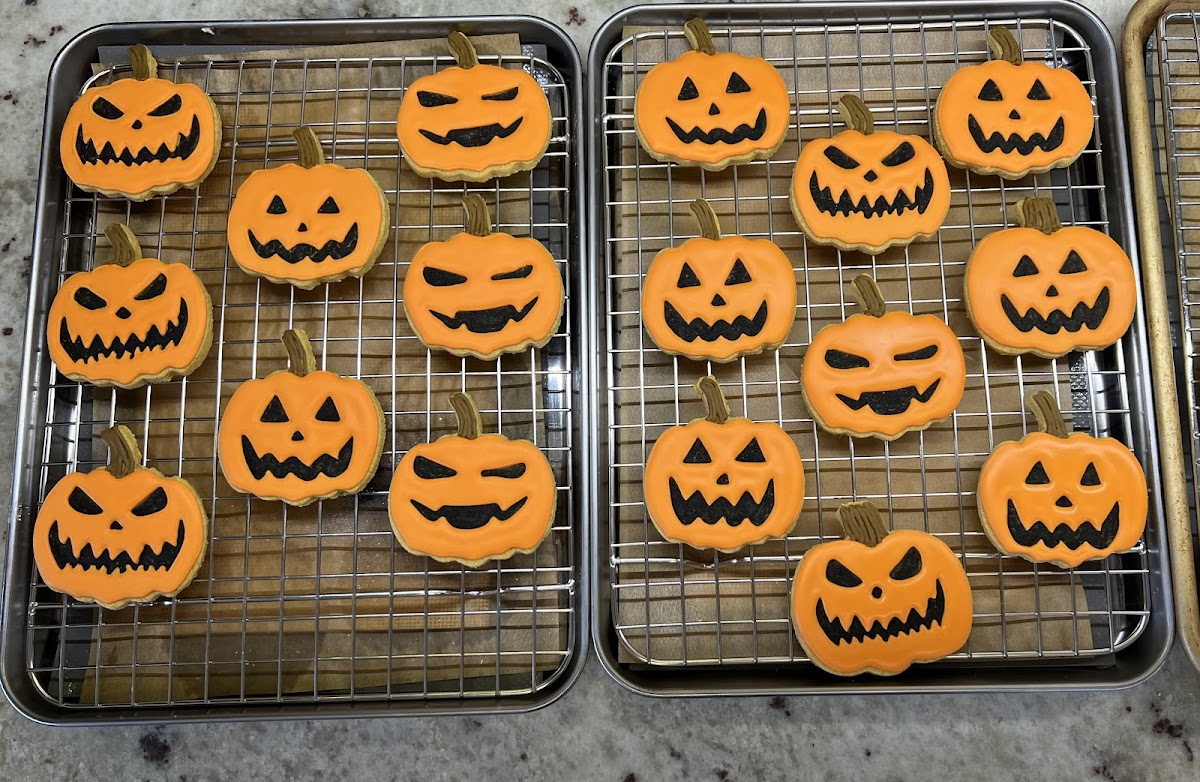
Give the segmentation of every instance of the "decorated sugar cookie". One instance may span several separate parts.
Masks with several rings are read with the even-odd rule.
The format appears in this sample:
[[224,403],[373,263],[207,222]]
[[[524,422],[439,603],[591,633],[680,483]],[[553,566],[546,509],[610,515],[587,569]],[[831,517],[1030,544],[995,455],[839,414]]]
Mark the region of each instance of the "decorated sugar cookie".
[[946,166],[933,146],[920,136],[875,130],[871,112],[856,95],[842,95],[837,106],[848,129],[829,139],[816,139],[805,143],[795,166],[789,199],[796,220],[808,238],[819,244],[877,254],[892,246],[902,246],[934,235],[944,222],[950,203],[950,186]]
[[1136,310],[1136,277],[1130,258],[1113,239],[1087,226],[1062,227],[1053,200],[1040,198],[1024,198],[1016,206],[1020,227],[1002,230],[985,236],[974,249],[964,275],[968,315],[987,344],[999,352],[1011,355],[1029,353],[1052,359],[1072,351],[1103,348],[1117,341],[1128,330]]
[[876,507],[867,501],[841,504],[837,512],[846,539],[819,544],[806,553],[796,570],[791,589],[791,613],[794,630],[807,656],[823,670],[843,677],[867,673],[888,677],[905,671],[911,664],[935,661],[955,652],[966,643],[973,624],[971,586],[956,553],[937,537],[919,530],[887,530]]
[[941,90],[934,112],[934,138],[947,162],[957,167],[1011,179],[1070,165],[1083,152],[1093,135],[1095,118],[1091,97],[1079,78],[1067,68],[1052,68],[1040,62],[1025,62],[1019,42],[1007,28],[991,27],[987,41],[995,60],[956,70]]
[[227,231],[231,256],[246,273],[276,282],[308,289],[349,276],[361,277],[371,268],[386,243],[390,227],[389,205],[381,187],[367,171],[325,162],[321,146],[311,128],[301,127],[293,133],[299,148],[299,163],[255,171],[238,187],[229,215]]
[[221,119],[213,102],[196,84],[178,83],[157,77],[157,63],[146,46],[134,45],[128,50],[133,69],[132,78],[120,79],[108,85],[88,89],[75,101],[68,113],[60,140],[60,157],[67,176],[82,190],[139,201],[199,185],[211,172],[219,156],[221,137]]
[[816,334],[806,354],[801,373],[803,398],[818,424],[833,433],[893,440],[907,432],[921,430],[950,415],[962,399],[966,377],[965,357],[956,336],[947,324],[935,315],[887,311],[876,282],[864,273],[852,281],[864,312],[850,316],[844,323],[826,326]]
[[446,180],[480,182],[535,168],[547,149],[552,133],[552,118],[547,97],[537,81],[522,69],[480,64],[475,49],[466,36],[456,30],[446,39],[457,64],[413,81],[404,94],[397,118],[397,133],[404,159],[418,175]]
[[100,434],[110,451],[109,466],[88,472],[65,475],[50,491],[37,514],[33,532],[33,554],[41,579],[51,588],[79,600],[113,609],[175,595],[189,585],[200,568],[208,543],[208,521],[200,498],[191,484],[181,478],[167,477],[155,469],[143,467],[141,454],[131,430],[119,425]]
[[772,538],[786,536],[794,528],[803,505],[805,481],[801,457],[793,439],[774,422],[754,422],[746,418],[730,417],[730,409],[714,376],[701,377],[695,387],[705,404],[706,416],[666,430],[654,444],[645,467],[643,486],[646,510],[665,540],[728,552]]
[[785,254],[770,240],[730,236],[721,238],[719,221],[708,202],[698,198],[690,206],[700,226],[701,236],[657,253],[648,270],[643,287],[642,317],[648,333],[662,351],[695,359],[722,362],[776,348],[784,342],[795,316],[797,294],[794,271]]
[[114,223],[105,230],[116,254],[113,262],[95,267],[92,271],[74,273],[63,282],[50,305],[47,330],[49,354],[59,371],[73,381],[131,389],[189,374],[205,360],[212,342],[213,320],[211,299],[201,280],[187,265],[143,257],[140,245],[128,226]]
[[637,135],[645,151],[658,160],[718,171],[738,163],[771,158],[782,144],[789,126],[791,106],[790,92],[778,70],[765,59],[728,52],[718,52],[704,20],[694,18],[685,24],[684,31],[692,50],[672,61],[656,64],[644,77],[635,96],[634,116]]
[[382,452],[385,426],[382,409],[374,393],[360,380],[317,369],[308,337],[302,329],[291,329],[282,334],[290,365],[288,370],[276,371],[264,379],[249,379],[236,388],[223,413],[218,434],[218,451],[222,472],[232,489],[268,500],[279,500],[296,506],[361,491],[375,474]]
[[457,393],[449,398],[459,423],[456,433],[410,448],[396,467],[388,499],[390,523],[401,545],[410,552],[445,562],[459,562],[471,567],[535,550],[552,529],[557,503],[556,481],[548,460],[534,444],[526,440],[511,440],[500,434],[484,434],[478,409],[469,394]]
[[466,230],[445,241],[428,242],[416,252],[405,276],[403,288],[403,310],[412,329],[426,346],[459,355],[492,360],[501,355],[544,346],[557,331],[564,303],[562,276],[552,256],[538,240],[492,231],[492,221],[485,201],[478,193],[468,193],[463,201],[467,217]]
[[999,444],[981,469],[978,488],[978,511],[985,533],[1001,553],[1014,554],[1034,562],[1048,563],[1067,568],[1134,548],[1146,527],[1148,505],[1146,476],[1138,460],[1126,446],[1113,438],[1098,438],[1068,429],[1051,392],[1039,391],[1031,395],[1027,403],[1037,420],[1039,430],[1018,441]]

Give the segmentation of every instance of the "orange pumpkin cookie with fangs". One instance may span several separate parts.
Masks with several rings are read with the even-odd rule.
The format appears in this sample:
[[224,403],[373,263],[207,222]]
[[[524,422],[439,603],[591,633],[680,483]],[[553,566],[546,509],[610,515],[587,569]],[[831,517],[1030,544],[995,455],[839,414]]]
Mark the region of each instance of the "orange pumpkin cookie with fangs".
[[136,45],[129,48],[133,77],[86,90],[73,104],[65,120],[59,147],[62,166],[73,183],[84,191],[141,202],[157,195],[197,186],[212,172],[220,153],[222,121],[213,101],[196,84],[178,83],[157,77],[157,63],[146,46]]
[[319,142],[310,127],[300,127],[293,132],[299,149],[299,162],[252,172],[237,190],[227,221],[228,245],[235,261],[247,274],[309,290],[322,283],[336,282],[348,276],[361,277],[371,268],[386,244],[390,228],[390,211],[385,193],[369,172],[326,162]]
[[443,562],[458,562],[472,568],[490,561],[507,559],[518,553],[532,553],[550,533],[556,513],[557,486],[553,471],[543,452],[531,442],[483,432],[479,411],[469,394],[455,392],[449,399],[457,418],[457,431],[434,442],[414,445],[397,464],[388,496],[389,521],[399,542],[408,552]]
[[50,305],[47,333],[50,358],[61,373],[73,381],[131,389],[189,374],[205,360],[213,340],[213,318],[211,298],[197,274],[184,263],[169,263],[144,257],[138,241],[127,225],[113,224],[104,230],[116,253],[114,262],[70,275],[62,284]]
[[1077,75],[1065,68],[1052,68],[1040,62],[1025,62],[1019,42],[1007,28],[991,27],[987,42],[995,60],[958,69],[940,90],[933,117],[934,140],[948,163],[957,167],[1013,179],[1070,165],[1079,157],[1094,135],[1095,115],[1090,94]]
[[798,224],[811,241],[845,250],[858,250],[873,254],[935,235],[946,218],[951,198],[947,167],[933,146],[920,136],[875,130],[871,112],[859,97],[845,94],[838,102],[838,110],[848,128],[829,139],[816,139],[804,144],[796,164],[790,188],[790,205]]
[[1023,198],[1015,205],[1020,226],[991,233],[977,244],[966,267],[964,285],[967,310],[973,324],[988,345],[1002,354],[1015,355],[1030,353],[1049,359],[1074,351],[1100,349],[1120,340],[1131,324],[1137,307],[1137,281],[1132,262],[1120,246],[1106,234],[1086,226],[1062,227],[1053,200],[1041,198]]
[[201,566],[208,544],[208,523],[201,499],[190,483],[179,477],[166,477],[156,469],[143,467],[141,454],[131,430],[119,425],[100,434],[110,451],[109,466],[86,473],[73,473],[64,477],[50,490],[37,515],[33,531],[33,553],[38,572],[48,587],[77,599],[114,609],[176,595],[189,585]]
[[877,508],[867,501],[841,504],[836,514],[845,532],[845,540],[817,544],[804,555],[793,577],[791,592],[791,617],[796,636],[812,662],[829,673],[847,677],[867,673],[883,676],[897,675],[915,663],[933,662],[957,651],[966,643],[974,623],[970,581],[956,553],[939,538],[920,530],[887,530]]
[[1070,431],[1051,392],[1039,391],[1030,395],[1027,403],[1037,420],[1038,430],[1019,440],[998,445],[980,470],[978,489],[978,512],[984,531],[999,551],[1039,563],[1050,563],[1067,569],[1134,548],[1145,531],[1148,509],[1148,490],[1145,474],[1136,456],[1121,441]]
[[535,168],[546,152],[552,135],[552,115],[545,92],[531,75],[522,69],[480,64],[474,47],[463,33],[454,31],[446,39],[457,65],[414,80],[404,93],[397,117],[397,134],[403,157],[418,175],[450,181],[481,182]]
[[317,368],[310,343],[303,329],[288,329],[281,338],[289,356],[289,369],[275,372],[264,379],[250,379],[238,386],[226,406],[218,431],[218,454],[223,475],[234,490],[296,506],[361,491],[374,476],[383,450],[385,421],[381,406],[372,390],[362,381]]
[[664,539],[702,549],[711,548],[731,553],[745,546],[788,535],[796,524],[804,502],[805,477],[800,453],[793,439],[777,424],[730,416],[730,408],[714,376],[705,376],[694,387],[705,403],[706,416],[668,429],[656,441],[645,465],[643,487],[646,511]]
[[701,236],[659,252],[649,266],[642,291],[642,320],[655,344],[666,353],[702,360],[723,362],[777,348],[785,341],[795,317],[797,295],[794,270],[786,255],[772,241],[738,236],[721,237],[719,221],[708,202],[697,198],[690,207],[700,226]]
[[538,240],[492,231],[492,220],[483,197],[473,192],[463,197],[467,229],[445,241],[428,242],[417,251],[406,273],[403,286],[403,308],[409,324],[424,345],[458,355],[493,360],[501,355],[544,346],[557,332],[564,305],[563,279],[553,257]]
[[817,333],[805,355],[801,372],[803,399],[819,426],[833,433],[893,440],[907,432],[922,430],[950,415],[960,402],[965,389],[966,375],[965,356],[955,334],[943,320],[931,314],[915,315],[906,312],[888,311],[875,281],[867,274],[855,276],[853,286],[864,311],[847,318],[844,323],[826,326]]
[[791,97],[780,72],[765,59],[716,50],[711,34],[702,19],[694,17],[684,25],[684,31],[692,50],[672,61],[656,64],[644,77],[636,93],[634,108],[635,129],[642,147],[656,160],[718,171],[735,164],[772,157],[784,141],[790,123]]

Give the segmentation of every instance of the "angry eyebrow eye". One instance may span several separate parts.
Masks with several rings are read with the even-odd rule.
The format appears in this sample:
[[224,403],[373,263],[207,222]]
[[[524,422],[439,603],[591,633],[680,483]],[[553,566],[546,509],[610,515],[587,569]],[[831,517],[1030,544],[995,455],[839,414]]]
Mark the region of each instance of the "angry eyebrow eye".
[[131,511],[136,516],[145,516],[160,512],[166,508],[168,500],[165,490],[161,486],[154,490]]
[[521,279],[529,277],[532,273],[533,269],[533,265],[526,265],[517,269],[507,272],[498,273],[491,276],[491,280],[498,281],[517,279]]
[[859,162],[835,146],[832,145],[825,148],[823,152],[827,159],[843,169],[851,170],[859,167]]
[[832,559],[827,563],[826,570],[826,578],[829,582],[842,587],[851,588],[859,586],[863,583],[860,577],[859,577],[836,559]]
[[142,301],[158,297],[165,292],[167,285],[167,279],[165,275],[161,273],[135,296],[135,300]]
[[68,497],[68,503],[71,508],[77,512],[86,515],[100,515],[104,510],[88,495],[81,489],[75,486]]
[[915,150],[911,143],[907,142],[903,142],[884,158],[883,157],[882,162],[885,166],[892,167],[897,166],[912,160],[915,156]]
[[182,100],[180,95],[175,94],[147,114],[150,116],[159,117],[168,116],[178,112],[182,106]]
[[511,88],[498,92],[485,95],[482,96],[482,100],[491,101],[509,101],[513,100],[518,96],[519,89],[518,85]]
[[828,349],[824,356],[826,364],[832,368],[839,369],[845,369],[864,368],[870,365],[868,359],[861,356],[836,349]]
[[92,107],[93,112],[104,119],[113,120],[123,117],[125,113],[109,101],[103,97],[99,97],[93,102]]
[[484,477],[496,477],[510,479],[514,479],[519,478],[525,474],[527,466],[523,463],[518,463],[497,468],[483,470],[480,474]]
[[426,267],[422,272],[422,276],[425,282],[430,285],[436,287],[445,287],[457,285],[467,282],[467,278],[462,275],[433,267]]
[[417,456],[414,461],[413,466],[414,474],[418,477],[424,479],[436,479],[452,477],[458,474],[455,470],[423,456]]
[[935,345],[929,345],[927,347],[912,351],[895,355],[895,360],[900,361],[923,360],[931,358],[937,354],[939,348]]
[[419,104],[423,107],[428,108],[454,104],[458,102],[457,98],[440,93],[428,91],[419,91],[417,93]]
[[892,570],[889,575],[892,580],[904,580],[912,578],[919,574],[922,568],[922,558],[919,550],[914,547],[910,547],[906,553]]

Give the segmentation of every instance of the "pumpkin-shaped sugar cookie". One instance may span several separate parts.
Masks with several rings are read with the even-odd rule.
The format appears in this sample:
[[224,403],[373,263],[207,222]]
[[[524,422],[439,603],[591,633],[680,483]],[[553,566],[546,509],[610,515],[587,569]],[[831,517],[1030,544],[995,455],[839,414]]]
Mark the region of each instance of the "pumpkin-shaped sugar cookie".
[[49,310],[47,331],[49,355],[60,372],[72,380],[103,386],[135,388],[189,374],[204,361],[210,349],[213,331],[211,298],[201,280],[187,265],[146,258],[128,225],[114,224],[104,230],[115,250],[115,261],[68,277],[56,293]]
[[449,398],[458,422],[456,433],[411,448],[396,466],[388,501],[390,523],[401,545],[410,552],[445,562],[459,562],[471,567],[535,550],[551,531],[557,504],[556,480],[546,456],[531,442],[482,432],[482,421],[472,397],[458,392]]
[[452,181],[481,182],[534,168],[543,157],[552,134],[552,118],[547,97],[537,81],[522,69],[480,64],[475,49],[466,36],[456,30],[446,39],[457,65],[417,79],[404,92],[397,119],[397,133],[404,159],[418,175]]
[[865,273],[854,278],[853,285],[864,311],[848,318],[844,323],[826,326],[816,334],[805,356],[801,374],[803,398],[818,424],[830,432],[892,440],[909,431],[921,430],[950,415],[960,402],[965,388],[966,372],[964,355],[955,334],[943,320],[931,314],[917,315],[896,311],[888,312],[875,281]]
[[1130,258],[1115,241],[1101,232],[1086,226],[1062,227],[1053,200],[1027,197],[1015,205],[1021,227],[1002,230],[988,235],[974,249],[965,273],[966,302],[970,318],[987,344],[999,352],[1011,355],[1029,353],[1052,359],[1072,351],[1098,349],[1114,343],[1129,329],[1137,306],[1136,276]]
[[684,31],[692,50],[674,60],[656,64],[644,77],[635,95],[634,116],[637,135],[646,152],[658,160],[718,171],[737,163],[770,158],[780,148],[789,127],[791,104],[789,91],[779,71],[765,59],[728,52],[717,52],[711,34],[702,19],[694,18],[685,24]]
[[276,372],[263,379],[246,380],[233,392],[221,419],[218,436],[218,451],[222,472],[233,489],[265,499],[278,500],[297,506],[360,491],[375,475],[384,443],[384,416],[378,400],[365,382],[324,370],[317,370],[308,337],[302,329],[290,329],[282,335],[289,358],[289,369]]
[[867,501],[842,504],[836,512],[846,539],[819,544],[805,554],[794,575],[791,592],[791,613],[794,630],[807,656],[822,669],[842,677],[868,673],[884,676],[899,674],[914,663],[932,662],[953,653],[965,644],[974,624],[970,580],[954,551],[937,537],[919,530],[887,530],[876,507]]
[[981,469],[978,487],[978,512],[985,532],[1000,552],[1066,568],[1133,548],[1140,540],[1147,522],[1148,490],[1144,471],[1134,454],[1118,440],[1070,432],[1051,393],[1038,390],[1027,401],[1038,423],[1038,430],[1018,441],[999,444]]
[[699,224],[701,236],[659,252],[652,261],[643,286],[642,319],[651,338],[665,352],[698,359],[722,362],[776,348],[784,342],[794,319],[797,296],[794,271],[785,254],[770,240],[731,236],[721,238],[718,219],[707,201],[698,198],[690,204]]
[[503,354],[544,346],[557,331],[564,303],[562,276],[552,256],[539,241],[494,231],[486,203],[478,193],[469,193],[463,201],[467,217],[466,230],[445,241],[428,242],[417,251],[407,271],[403,286],[403,307],[410,326],[425,345],[461,356],[475,356],[489,361]]
[[805,481],[801,456],[792,438],[774,422],[755,422],[739,417],[730,417],[730,409],[714,377],[702,377],[695,386],[705,404],[706,415],[687,424],[671,427],[660,436],[651,450],[644,472],[643,488],[647,513],[665,539],[699,548],[714,548],[727,553],[771,538],[787,536],[796,523],[803,504]]
[[361,277],[371,268],[386,243],[391,223],[387,198],[375,179],[366,171],[325,162],[320,144],[311,128],[302,127],[293,132],[299,149],[299,162],[252,172],[237,190],[226,225],[231,256],[245,272],[274,282],[309,289],[350,276]]
[[1093,136],[1095,117],[1090,94],[1073,71],[1024,60],[1020,45],[1008,28],[992,27],[987,40],[995,60],[958,69],[940,91],[934,113],[935,141],[950,165],[1011,179],[1069,165],[1081,154]]
[[796,220],[808,238],[819,244],[877,254],[892,246],[901,246],[934,235],[944,222],[950,203],[950,186],[946,166],[933,146],[920,136],[875,130],[871,112],[858,96],[846,95],[839,100],[838,108],[848,129],[829,139],[815,139],[804,144],[795,166],[789,199]]
[[221,137],[221,119],[212,100],[197,85],[158,78],[156,61],[145,46],[137,45],[129,47],[133,78],[119,79],[108,85],[90,88],[74,102],[66,118],[60,140],[60,159],[67,175],[81,190],[138,201],[198,185],[211,172],[219,156]]
[[194,578],[203,560],[208,540],[208,521],[200,498],[189,482],[141,465],[141,454],[131,431],[119,425],[100,434],[110,451],[109,466],[88,472],[68,474],[52,487],[40,509],[33,528],[33,553],[38,572],[48,587],[77,599],[113,609],[180,593]]

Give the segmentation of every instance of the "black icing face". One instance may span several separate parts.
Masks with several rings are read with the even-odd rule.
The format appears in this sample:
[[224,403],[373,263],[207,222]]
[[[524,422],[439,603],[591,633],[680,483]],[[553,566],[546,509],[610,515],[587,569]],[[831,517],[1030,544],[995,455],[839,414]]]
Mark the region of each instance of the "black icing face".
[[[507,522],[527,504],[528,496],[522,496],[504,507],[498,502],[465,505],[453,504],[444,504],[434,509],[414,498],[410,499],[410,503],[423,517],[432,522],[444,518],[452,528],[463,530],[473,530],[481,528],[493,521]],[[459,474],[458,470],[423,456],[417,456],[412,464],[413,474],[422,481],[434,481],[456,478]],[[517,481],[525,475],[527,468],[525,463],[519,462],[478,471],[481,479],[500,478],[509,481]]]
[[819,211],[834,218],[855,216],[876,222],[886,216],[900,217],[910,212],[924,215],[934,195],[935,183],[933,173],[919,157],[913,143],[894,133],[878,133],[854,138],[854,147],[843,146],[832,141],[822,149],[823,158],[814,166],[808,182],[809,195]]
[[127,93],[125,89],[118,91],[106,87],[105,94],[91,100],[89,113],[83,117],[75,134],[75,152],[80,162],[86,165],[101,166],[113,165],[128,168],[167,162],[174,159],[185,160],[194,153],[200,141],[201,123],[196,115],[183,111],[183,98],[178,92],[165,97],[158,95],[152,99],[153,105],[144,105],[144,100]]
[[[1076,501],[1062,492],[1054,501],[1054,507],[1060,515],[1059,521],[1052,518],[1031,520],[1021,518],[1013,499],[1007,501],[1007,527],[1012,538],[1019,546],[1030,547],[1039,543],[1051,548],[1061,546],[1074,551],[1086,545],[1098,550],[1106,549],[1112,545],[1120,528],[1120,501],[1114,502],[1104,519],[1097,524],[1095,519],[1085,520],[1074,519],[1070,521],[1062,520],[1062,515],[1076,512]],[[1051,480],[1043,463],[1039,461],[1034,463],[1024,481],[1027,486],[1049,486]],[[1077,484],[1081,487],[1101,487],[1101,478],[1093,461],[1087,465]],[[1047,510],[1045,515],[1049,516],[1053,511]]]
[[[720,340],[735,340],[745,337],[757,337],[767,323],[768,315],[768,304],[751,285],[753,278],[742,259],[734,259],[720,289],[709,296],[707,288],[698,301],[692,291],[702,289],[702,283],[690,264],[683,262],[673,294],[664,300],[663,308],[664,322],[674,335],[687,342],[701,341],[711,343]],[[695,313],[690,318],[681,313],[681,308],[684,312]]]
[[[899,415],[907,412],[913,402],[926,403],[933,397],[940,383],[940,379],[934,379],[922,390],[915,384],[885,390],[863,391],[857,397],[837,392],[836,397],[849,408],[856,411],[868,406],[876,415]],[[824,362],[830,368],[841,371],[871,367],[869,359],[860,355],[836,349],[827,349],[824,356]],[[939,350],[938,345],[932,344],[913,351],[896,354],[890,358],[898,366],[911,365],[915,367],[936,357]]]
[[272,220],[270,229],[280,235],[273,237],[259,237],[252,228],[247,231],[248,240],[255,253],[264,260],[276,257],[289,264],[297,264],[306,260],[315,263],[346,258],[355,252],[359,238],[359,226],[357,221],[347,222],[335,197],[331,195],[324,198],[314,212],[297,207],[298,196],[278,193],[273,195],[265,210],[266,214],[274,216],[291,216]]
[[257,481],[269,474],[276,478],[292,476],[303,481],[312,481],[322,477],[334,478],[342,475],[352,463],[354,449],[354,436],[349,436],[337,453],[325,452],[306,459],[295,453],[286,452],[304,450],[311,453],[311,445],[305,445],[306,440],[317,437],[320,442],[327,431],[336,438],[342,431],[340,414],[332,396],[325,398],[313,418],[305,422],[289,413],[279,396],[275,395],[268,402],[259,419],[260,426],[252,427],[256,437],[261,443],[257,448],[249,435],[241,435],[242,455],[251,474]]
[[[1025,334],[1036,330],[1052,336],[1064,330],[1075,334],[1083,329],[1094,330],[1099,327],[1108,313],[1112,295],[1108,286],[1103,286],[1097,294],[1089,283],[1072,275],[1082,275],[1088,271],[1088,267],[1077,252],[1071,250],[1055,274],[1054,267],[1044,272],[1029,255],[1022,255],[1011,276],[1018,281],[1025,304],[1019,306],[1013,301],[1016,291],[1001,293],[1000,300],[1002,310],[1013,326]],[[1090,300],[1078,300],[1081,294],[1095,296]],[[1037,281],[1038,292],[1030,291],[1031,283]]]
[[[684,77],[677,98],[677,102],[671,109],[676,118],[667,115],[664,120],[678,140],[686,144],[697,143],[706,145],[729,144],[760,140],[768,128],[766,107],[759,107],[756,113],[748,110],[755,101],[745,99],[753,91],[745,78],[736,71],[731,71],[720,94],[701,90],[696,81],[699,77]],[[721,123],[729,117],[753,117],[753,121],[736,121],[731,125]],[[704,120],[700,119],[699,111],[703,111]]]
[[[454,330],[463,328],[474,334],[493,334],[503,331],[509,324],[522,322],[535,307],[539,299],[536,295],[520,307],[513,304],[481,309],[459,309],[450,315],[431,308],[430,314],[448,328]],[[467,276],[432,266],[426,266],[421,272],[423,281],[431,287],[451,289],[468,284]],[[526,280],[534,273],[533,264],[526,264],[507,271],[492,274],[488,279],[494,283]],[[520,288],[514,288],[515,295],[520,293]]]
[[[709,525],[723,523],[735,528],[745,522],[757,527],[762,525],[767,521],[775,507],[775,486],[773,477],[768,479],[756,498],[749,489],[737,492],[727,469],[715,464],[708,447],[698,436],[682,461],[682,465],[696,465],[688,471],[691,485],[698,480],[711,483],[703,488],[697,488],[686,496],[675,477],[670,477],[668,482],[671,505],[676,519],[686,527],[697,521]],[[762,467],[764,476],[770,473],[761,446],[756,437],[750,439],[734,457],[740,483],[754,482],[758,467]],[[697,479],[696,474],[706,475],[706,479]],[[722,494],[737,496],[733,501]],[[706,499],[706,495],[716,497],[711,500]]]
[[[163,488],[157,487],[135,504],[127,516],[107,512],[83,488],[76,486],[68,496],[67,504],[74,517],[63,520],[63,529],[72,528],[79,538],[60,531],[59,519],[53,522],[48,531],[49,549],[58,568],[79,567],[85,572],[93,568],[108,573],[144,570],[169,570],[183,547],[186,535],[186,523],[181,519],[176,523],[168,509],[169,497]],[[163,540],[163,533],[174,528],[176,533]],[[100,542],[101,537],[109,541],[107,546]],[[87,529],[94,524],[96,529]]]
[[984,153],[999,152],[1028,155],[1038,152],[1054,152],[1064,143],[1066,126],[1063,116],[1055,113],[1053,98],[1042,80],[1035,79],[1024,94],[1007,94],[996,81],[988,78],[978,93],[979,109],[966,115],[968,130],[975,145]]

